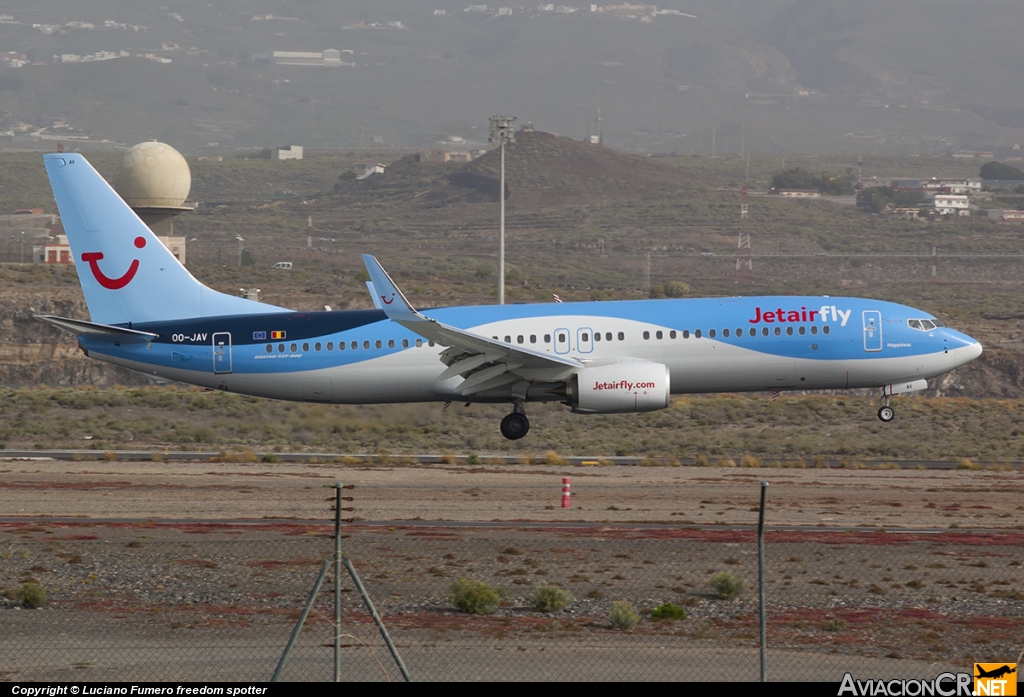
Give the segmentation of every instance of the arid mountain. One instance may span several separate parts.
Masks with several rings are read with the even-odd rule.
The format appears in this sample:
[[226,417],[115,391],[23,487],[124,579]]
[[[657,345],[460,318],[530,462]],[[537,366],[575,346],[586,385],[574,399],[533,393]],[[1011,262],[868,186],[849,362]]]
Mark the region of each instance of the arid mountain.
[[[456,0],[325,3],[226,0],[215,4],[186,0],[167,6],[88,0],[12,0],[2,11],[11,18],[0,23],[0,51],[11,53],[0,65],[0,132],[11,130],[7,146],[39,146],[39,136],[87,136],[127,144],[155,136],[187,152],[269,147],[294,142],[317,148],[357,147],[374,143],[399,147],[433,147],[453,134],[478,143],[486,141],[488,115],[507,110],[543,129],[578,138],[602,130],[607,144],[626,150],[654,152],[947,152],[962,148],[991,150],[1024,141],[1024,93],[1019,66],[1024,63],[1024,45],[1019,40],[1019,0],[863,0],[673,0],[628,11],[581,4],[573,13],[541,5],[472,11]],[[293,58],[274,56],[275,51],[293,51]]]

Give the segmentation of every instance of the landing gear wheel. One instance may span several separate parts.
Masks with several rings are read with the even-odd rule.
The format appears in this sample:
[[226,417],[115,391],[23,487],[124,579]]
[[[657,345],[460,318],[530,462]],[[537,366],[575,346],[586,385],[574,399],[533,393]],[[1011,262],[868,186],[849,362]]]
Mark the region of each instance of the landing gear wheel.
[[523,437],[528,433],[530,426],[529,421],[525,415],[520,413],[512,413],[503,418],[501,422],[500,429],[503,436],[509,440],[517,440]]
[[878,414],[878,418],[883,422],[887,423],[893,420],[895,415],[894,410],[888,406],[884,406],[879,409]]

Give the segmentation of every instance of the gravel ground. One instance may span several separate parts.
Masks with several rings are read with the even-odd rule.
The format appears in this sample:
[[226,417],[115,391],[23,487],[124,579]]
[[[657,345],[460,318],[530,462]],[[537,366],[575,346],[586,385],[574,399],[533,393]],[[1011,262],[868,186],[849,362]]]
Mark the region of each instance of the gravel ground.
[[[343,543],[415,675],[439,679],[753,679],[757,677],[756,546],[752,531],[711,528],[711,523],[755,524],[759,481],[768,480],[768,522],[794,529],[771,531],[767,540],[770,676],[779,679],[833,679],[854,668],[856,677],[933,676],[942,670],[962,670],[975,660],[1013,661],[1024,637],[1024,533],[1020,528],[1021,473],[673,468],[423,467],[190,463],[74,463],[32,460],[2,462],[5,523],[0,524],[0,609],[6,631],[0,639],[0,675],[8,679],[202,679],[264,679],[270,674],[324,559],[334,550],[329,528],[289,520],[329,519],[333,492],[321,487],[337,481],[355,484],[347,516],[364,519],[346,527]],[[350,579],[343,574],[344,650],[350,677],[399,677]],[[329,577],[299,642],[289,678],[330,678],[332,581]],[[458,613],[447,596],[451,583],[462,576],[506,588],[508,600],[490,616]],[[575,598],[562,612],[534,611],[529,595],[544,582],[558,584]],[[708,580],[722,570],[740,575],[747,586],[735,601],[717,597]],[[616,600],[629,600],[642,619],[630,633],[613,629],[608,612]],[[41,610],[24,609],[16,596],[29,581],[45,586],[49,598]],[[685,621],[655,621],[648,611],[666,601],[687,609]],[[561,476],[573,477],[573,508],[559,509]],[[503,522],[497,528],[439,527],[433,520]],[[575,528],[523,529],[522,520],[575,523]],[[672,527],[639,529],[630,522],[671,523]]]

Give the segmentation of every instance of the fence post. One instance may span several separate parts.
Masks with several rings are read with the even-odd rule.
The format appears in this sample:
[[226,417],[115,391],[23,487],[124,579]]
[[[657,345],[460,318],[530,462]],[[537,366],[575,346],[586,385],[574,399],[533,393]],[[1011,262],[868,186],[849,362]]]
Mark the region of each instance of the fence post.
[[342,484],[338,481],[334,486],[336,491],[335,512],[335,550],[334,559],[335,563],[334,584],[334,683],[340,682],[340,633],[341,611],[340,597],[341,557],[341,536]]
[[390,652],[406,682],[412,682],[412,678],[408,672],[406,667],[388,633],[377,611],[365,589],[356,571],[349,558],[345,557],[343,561],[355,585],[379,630]]
[[277,682],[295,643],[301,631],[305,621],[310,611],[324,579],[330,566],[330,560],[328,559],[323,562],[322,568],[305,606],[298,620],[281,657],[278,665],[271,679],[271,682]]
[[767,481],[762,481],[761,486],[758,531],[759,593],[760,653],[760,682],[766,682],[767,665],[766,658],[766,614],[765,581],[764,529],[766,490],[769,484]]

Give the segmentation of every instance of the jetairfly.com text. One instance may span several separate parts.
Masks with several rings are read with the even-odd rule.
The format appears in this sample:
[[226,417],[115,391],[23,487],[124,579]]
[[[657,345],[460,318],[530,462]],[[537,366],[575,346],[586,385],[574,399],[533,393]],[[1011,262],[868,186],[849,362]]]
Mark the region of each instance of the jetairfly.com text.
[[593,390],[624,390],[629,391],[641,389],[654,389],[656,386],[654,382],[642,382],[634,383],[623,380],[616,382],[595,382]]
[[805,307],[801,307],[800,310],[785,310],[781,308],[763,311],[760,307],[755,307],[755,318],[748,320],[751,324],[766,323],[795,323],[808,322],[813,323],[817,321],[823,322],[839,321],[841,326],[845,327],[853,310],[840,310],[835,307],[826,305],[817,310],[809,310]]
[[180,685],[173,687],[157,687],[133,685],[129,687],[118,686],[74,685],[66,685],[35,687],[29,687],[14,685],[11,692],[12,695],[22,695],[26,697],[54,697],[67,695],[226,695],[230,697],[245,695],[265,695],[270,688],[257,686],[237,687],[217,687],[205,686],[197,687]]

